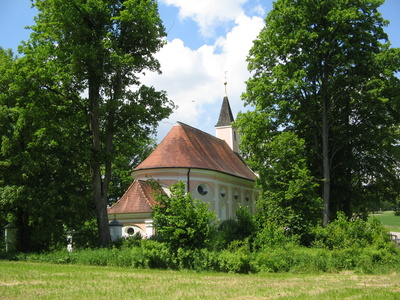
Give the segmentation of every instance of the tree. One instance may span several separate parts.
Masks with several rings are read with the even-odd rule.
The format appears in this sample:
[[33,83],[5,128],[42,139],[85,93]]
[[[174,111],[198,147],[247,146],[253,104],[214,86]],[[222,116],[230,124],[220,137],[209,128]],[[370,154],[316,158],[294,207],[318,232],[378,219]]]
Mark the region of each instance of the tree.
[[[256,204],[257,206],[257,215],[262,227],[266,227],[269,223],[273,223],[279,227],[284,228],[292,234],[301,236],[307,233],[311,227],[315,226],[320,223],[321,199],[316,191],[318,184],[317,180],[312,176],[307,164],[304,141],[298,138],[295,133],[287,131],[278,132],[273,136],[269,133],[269,141],[263,146],[262,159],[263,165],[251,158],[249,161],[257,169],[253,169],[260,175],[257,181],[257,185],[260,189],[260,194]],[[246,122],[253,118],[259,118],[258,113],[246,114]],[[258,144],[258,139],[253,139],[244,144],[248,146],[249,143]],[[251,136],[250,132],[246,132],[245,137]],[[248,130],[254,130],[254,128],[245,128]],[[261,159],[258,156],[256,160]]]
[[331,211],[344,210],[347,215],[365,209],[366,197],[380,199],[383,193],[396,197],[399,180],[397,175],[399,154],[398,150],[399,98],[399,80],[395,75],[400,65],[400,50],[391,48],[383,28],[387,23],[377,10],[383,0],[318,0],[277,0],[266,19],[266,25],[255,41],[248,58],[249,68],[253,75],[247,82],[247,87],[243,97],[247,104],[253,105],[259,117],[248,123],[240,122],[243,127],[254,127],[251,134],[264,133],[258,145],[247,147],[254,159],[258,158],[263,165],[263,149],[274,135],[281,131],[291,131],[306,142],[307,163],[312,175],[321,180],[321,196],[323,200],[323,224],[327,224]]
[[47,250],[51,248],[58,247],[66,243],[65,228],[75,229],[81,225],[91,214],[89,187],[85,168],[79,161],[85,154],[81,145],[85,135],[76,125],[83,115],[78,112],[69,116],[72,110],[55,104],[60,100],[58,96],[51,95],[24,76],[26,65],[24,60],[15,58],[11,52],[0,49],[0,132],[1,136],[0,145],[0,210],[4,220],[18,226],[18,242],[17,249],[24,252],[28,251]]
[[155,130],[158,121],[166,117],[171,113],[173,106],[167,99],[165,92],[158,92],[152,87],[147,87],[141,84],[138,75],[146,70],[159,71],[159,64],[153,55],[163,46],[165,33],[157,9],[157,2],[150,0],[76,0],[72,1],[54,0],[38,0],[33,3],[39,11],[29,42],[24,43],[20,49],[24,55],[24,59],[29,66],[24,74],[38,86],[59,99],[58,105],[69,107],[73,113],[78,109],[86,117],[75,125],[86,132],[83,146],[89,155],[82,158],[82,162],[90,169],[93,202],[96,212],[101,245],[106,245],[110,240],[107,211],[108,193],[113,174],[112,170],[117,154],[133,158],[137,148],[142,146],[144,141],[150,141],[150,136]]
[[171,196],[167,196],[157,184],[157,181],[152,183],[153,188],[157,190],[156,197],[157,204],[153,206],[153,217],[155,221],[155,227],[157,236],[163,241],[167,243],[174,251],[180,248],[193,249],[202,248],[209,244],[211,238],[216,227],[212,223],[216,217],[214,213],[209,210],[209,204],[200,202],[198,199],[193,199],[190,193],[186,192],[185,184],[182,181],[170,187]]

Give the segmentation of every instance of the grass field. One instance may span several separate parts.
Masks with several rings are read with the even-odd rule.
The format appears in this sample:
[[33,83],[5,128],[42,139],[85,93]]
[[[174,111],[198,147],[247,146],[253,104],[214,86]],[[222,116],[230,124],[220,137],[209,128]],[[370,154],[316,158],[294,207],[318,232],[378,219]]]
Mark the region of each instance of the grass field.
[[386,211],[384,212],[375,214],[371,214],[370,218],[371,217],[374,217],[381,221],[390,231],[399,232],[400,232],[400,216],[395,216],[393,211]]
[[212,273],[198,273],[186,271],[143,270],[137,269],[101,267],[93,267],[73,265],[59,265],[19,262],[4,262],[0,263],[0,299],[345,299],[400,299],[400,274],[374,275],[364,275],[351,272],[312,274],[278,273],[268,274],[246,275]]

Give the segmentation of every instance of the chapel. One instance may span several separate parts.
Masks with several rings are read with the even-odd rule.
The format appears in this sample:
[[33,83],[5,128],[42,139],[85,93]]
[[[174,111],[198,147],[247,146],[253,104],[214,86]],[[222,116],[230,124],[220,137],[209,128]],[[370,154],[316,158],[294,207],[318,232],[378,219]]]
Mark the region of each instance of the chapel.
[[225,92],[218,121],[216,125],[216,137],[179,121],[178,121],[152,153],[132,171],[133,182],[120,199],[108,209],[109,220],[113,220],[109,225],[118,224],[122,227],[121,237],[132,236],[138,232],[144,237],[151,237],[154,233],[152,214],[152,207],[155,203],[152,189],[147,180],[151,178],[157,181],[167,194],[171,185],[180,181],[184,182],[187,190],[193,197],[210,204],[210,209],[214,211],[220,220],[224,220],[235,217],[235,212],[239,205],[248,207],[251,213],[255,211],[255,201],[257,197],[257,192],[254,187],[256,176],[246,164],[238,153],[239,139],[237,131],[231,124],[234,120],[228,98]]

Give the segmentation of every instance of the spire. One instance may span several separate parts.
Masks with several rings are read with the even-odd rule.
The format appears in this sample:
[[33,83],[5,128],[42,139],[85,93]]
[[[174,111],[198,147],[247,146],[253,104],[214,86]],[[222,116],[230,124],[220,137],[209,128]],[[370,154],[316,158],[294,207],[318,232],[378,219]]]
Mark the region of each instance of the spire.
[[224,84],[225,88],[225,93],[222,104],[218,122],[217,123],[215,126],[215,127],[226,126],[231,126],[233,121],[234,121],[233,115],[231,110],[226,90],[227,83],[225,80]]
[[227,97],[227,81],[225,81],[224,84],[225,88],[224,97]]

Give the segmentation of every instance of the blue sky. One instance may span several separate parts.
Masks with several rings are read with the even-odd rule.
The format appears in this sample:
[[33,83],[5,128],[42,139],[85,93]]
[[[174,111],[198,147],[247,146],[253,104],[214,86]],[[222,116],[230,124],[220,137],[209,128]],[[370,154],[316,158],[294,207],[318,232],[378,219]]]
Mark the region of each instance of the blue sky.
[[[169,119],[161,122],[158,131],[158,140],[162,139],[176,121],[183,122],[212,134],[215,132],[214,126],[217,120],[224,93],[223,83],[226,75],[228,84],[227,91],[234,115],[245,109],[239,95],[245,90],[245,81],[250,77],[245,60],[252,43],[263,26],[263,20],[272,6],[273,0],[158,0],[160,14],[168,34],[168,43],[157,55],[163,71],[162,75],[148,73],[143,79],[144,83],[154,86],[158,89],[166,90],[169,96],[179,107]],[[21,41],[29,39],[29,31],[23,27],[33,24],[33,18],[36,13],[29,0],[0,0],[0,47],[5,48],[11,48],[16,52]],[[387,0],[380,10],[384,18],[391,22],[385,30],[388,34],[393,47],[400,47],[400,0]]]

